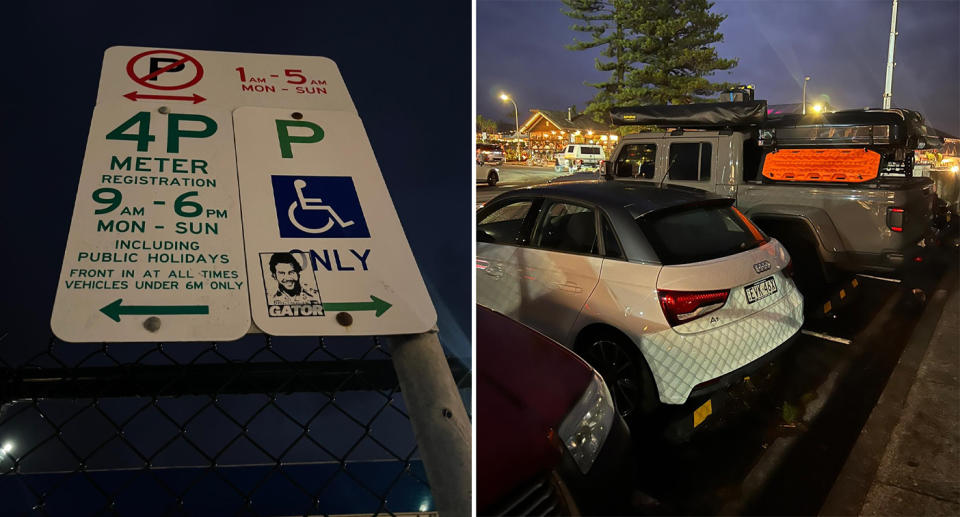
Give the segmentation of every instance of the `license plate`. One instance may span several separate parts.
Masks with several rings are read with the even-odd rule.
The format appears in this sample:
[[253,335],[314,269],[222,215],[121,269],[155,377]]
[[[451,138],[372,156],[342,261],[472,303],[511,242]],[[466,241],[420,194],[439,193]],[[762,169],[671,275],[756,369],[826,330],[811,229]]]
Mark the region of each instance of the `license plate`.
[[749,285],[744,288],[748,304],[753,303],[769,296],[777,292],[777,288],[774,277],[770,277],[760,281]]

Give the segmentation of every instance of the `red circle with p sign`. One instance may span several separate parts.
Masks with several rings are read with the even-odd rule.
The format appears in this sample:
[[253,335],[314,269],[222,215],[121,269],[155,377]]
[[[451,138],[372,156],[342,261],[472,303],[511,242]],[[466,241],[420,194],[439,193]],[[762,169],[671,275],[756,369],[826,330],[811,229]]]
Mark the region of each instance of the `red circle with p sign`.
[[[126,68],[127,73],[136,83],[149,88],[161,90],[175,90],[187,88],[199,82],[203,75],[203,69],[198,60],[184,53],[172,50],[152,50],[136,55],[128,61]],[[151,84],[150,80],[156,80],[165,73],[167,78],[171,74],[183,71],[189,63],[195,68],[195,74],[185,82],[181,84],[169,84],[165,85]],[[142,75],[135,72],[135,67],[143,58],[149,58],[149,68],[147,73]]]

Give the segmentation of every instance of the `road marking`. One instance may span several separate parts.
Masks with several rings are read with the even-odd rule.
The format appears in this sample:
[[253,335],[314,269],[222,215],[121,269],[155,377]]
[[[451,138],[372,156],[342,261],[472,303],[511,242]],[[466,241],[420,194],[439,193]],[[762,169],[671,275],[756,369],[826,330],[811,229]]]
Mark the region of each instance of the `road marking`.
[[856,274],[860,277],[873,279],[893,283],[901,283],[901,280],[892,278],[882,277],[865,274]]
[[800,333],[807,335],[834,342],[839,343],[846,345],[850,345],[852,342],[852,340],[844,338],[837,337],[822,333],[810,330],[802,329]]

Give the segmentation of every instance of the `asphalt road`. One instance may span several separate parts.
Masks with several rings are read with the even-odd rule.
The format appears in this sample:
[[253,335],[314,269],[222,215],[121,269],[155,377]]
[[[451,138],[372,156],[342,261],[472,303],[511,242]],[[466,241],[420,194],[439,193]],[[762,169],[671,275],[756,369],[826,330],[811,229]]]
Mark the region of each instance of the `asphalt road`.
[[[553,167],[533,167],[505,165],[497,168],[500,172],[500,180],[494,188],[484,183],[476,183],[476,202],[478,206],[484,204],[503,192],[527,186],[544,183],[556,178],[567,176],[569,172],[556,172]],[[596,177],[591,174],[580,174],[584,177]],[[496,166],[490,165],[483,168],[485,169]]]

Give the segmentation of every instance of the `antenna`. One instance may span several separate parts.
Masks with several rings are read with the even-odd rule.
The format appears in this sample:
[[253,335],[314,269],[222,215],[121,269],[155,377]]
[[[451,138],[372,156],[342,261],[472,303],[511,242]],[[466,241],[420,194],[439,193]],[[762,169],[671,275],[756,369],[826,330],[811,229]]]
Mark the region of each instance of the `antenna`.
[[887,65],[886,70],[885,87],[882,102],[883,109],[890,109],[892,98],[893,76],[895,64],[894,59],[894,51],[897,32],[896,31],[897,18],[898,0],[893,0],[891,20],[891,27],[889,41]]
[[665,172],[658,185],[658,188],[662,188],[664,182],[667,177],[668,177],[669,173],[669,165],[668,163],[668,168]]

